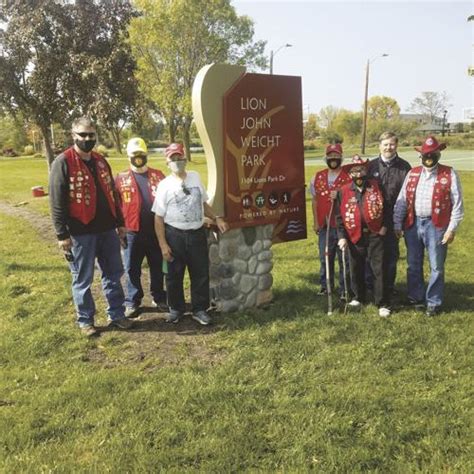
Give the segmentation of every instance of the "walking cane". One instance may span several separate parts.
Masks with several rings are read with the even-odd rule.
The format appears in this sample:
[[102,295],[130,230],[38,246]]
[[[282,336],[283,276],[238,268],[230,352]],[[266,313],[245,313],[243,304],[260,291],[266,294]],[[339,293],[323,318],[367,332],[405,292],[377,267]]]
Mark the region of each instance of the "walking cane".
[[329,243],[330,225],[332,217],[334,206],[334,200],[332,200],[329,214],[326,219],[327,225],[326,235],[325,250],[326,277],[326,282],[328,301],[328,310],[327,315],[330,316],[332,315],[332,296],[331,279],[329,257]]
[[344,315],[348,314],[347,313],[348,306],[349,302],[349,295],[347,279],[347,275],[346,254],[346,250],[345,246],[342,250],[343,269],[344,287],[345,304],[344,307]]

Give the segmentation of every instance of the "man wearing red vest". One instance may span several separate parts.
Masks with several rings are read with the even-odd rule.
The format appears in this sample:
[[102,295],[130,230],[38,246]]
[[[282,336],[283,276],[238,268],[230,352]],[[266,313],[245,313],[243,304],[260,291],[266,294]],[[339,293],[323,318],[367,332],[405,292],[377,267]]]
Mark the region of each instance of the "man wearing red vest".
[[127,293],[125,301],[126,307],[125,313],[127,317],[137,316],[144,294],[141,282],[141,269],[144,258],[147,258],[150,275],[150,292],[153,299],[153,305],[163,312],[168,310],[164,288],[164,276],[162,270],[162,255],[154,229],[154,215],[151,209],[158,184],[166,176],[160,171],[147,166],[148,152],[146,144],[143,139],[138,137],[130,139],[127,145],[127,153],[131,168],[118,174],[116,181],[116,186],[121,198],[121,206],[125,221],[127,244],[124,254],[124,261],[127,285]]
[[353,308],[358,308],[361,304],[366,302],[366,288],[365,273],[366,263],[369,262],[374,274],[373,287],[374,302],[378,307],[379,316],[384,317],[390,316],[390,295],[383,278],[383,255],[387,216],[384,208],[383,195],[376,180],[367,179],[367,170],[368,160],[365,161],[356,154],[348,171],[353,181],[342,187],[337,196],[336,219],[339,240],[338,245],[342,249],[349,247],[352,290],[355,298],[348,305]]
[[[435,137],[428,135],[421,148],[414,147],[420,153],[422,165],[412,169],[407,176],[396,202],[394,213],[394,228],[399,238],[404,228],[407,251],[407,278],[409,302],[414,306],[426,305],[426,316],[433,316],[438,313],[443,302],[445,274],[444,270],[448,244],[454,240],[455,232],[464,215],[461,184],[458,175],[451,167],[439,164],[442,150],[446,148],[446,144],[439,143]],[[431,272],[429,281],[425,292],[423,276],[424,249],[427,250]]]
[[54,160],[50,171],[49,189],[51,212],[59,244],[69,262],[72,275],[72,292],[77,314],[77,322],[83,334],[89,337],[98,334],[94,324],[95,306],[91,291],[96,258],[102,273],[102,283],[103,291],[108,303],[107,313],[111,325],[126,329],[133,325],[133,321],[124,317],[124,295],[120,280],[123,273],[123,268],[120,253],[120,239],[125,238],[125,228],[110,167],[107,161],[100,155],[92,151],[96,142],[96,132],[94,124],[86,117],[81,117],[72,122],[72,133],[74,144]]
[[312,205],[314,224],[314,231],[318,235],[319,247],[320,271],[320,295],[325,295],[327,292],[327,280],[325,258],[325,250],[327,237],[329,233],[328,245],[331,288],[334,288],[334,271],[335,257],[337,252],[339,267],[339,292],[342,299],[344,296],[344,277],[343,270],[342,253],[337,244],[337,236],[334,210],[331,217],[329,232],[327,230],[327,220],[329,216],[332,204],[336,197],[337,191],[345,184],[352,181],[347,171],[342,167],[343,153],[341,144],[331,144],[326,147],[326,153],[325,160],[327,165],[327,169],[317,172],[310,183],[310,190],[312,197]]

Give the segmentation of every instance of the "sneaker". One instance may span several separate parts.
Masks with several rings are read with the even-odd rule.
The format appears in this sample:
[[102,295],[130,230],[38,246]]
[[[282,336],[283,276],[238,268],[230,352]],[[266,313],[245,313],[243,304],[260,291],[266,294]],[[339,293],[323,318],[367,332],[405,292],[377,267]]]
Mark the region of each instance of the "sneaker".
[[121,329],[128,329],[132,328],[135,324],[135,322],[125,317],[124,318],[116,320],[112,320],[109,322],[109,326],[112,326],[117,327]]
[[317,294],[320,296],[328,295],[327,294],[327,289],[325,288],[321,288]]
[[167,303],[162,301],[158,302],[154,301],[152,302],[152,306],[158,310],[158,312],[164,313],[169,311],[169,307]]
[[166,315],[165,322],[170,323],[177,324],[179,321],[182,315],[182,314],[178,312],[173,311],[171,312],[170,312]]
[[379,316],[385,318],[389,317],[391,315],[391,311],[389,308],[385,307],[380,307],[378,311]]
[[193,313],[192,318],[193,319],[200,323],[202,325],[209,325],[211,322],[211,317],[205,312],[207,311],[198,311],[195,313]]
[[353,299],[348,304],[349,307],[354,308],[360,308],[361,304],[359,300]]
[[82,334],[86,337],[92,337],[100,335],[96,328],[92,325],[89,325],[87,326],[80,327],[80,330]]
[[128,305],[125,309],[125,316],[126,318],[130,318],[137,317],[139,312],[140,307],[138,306],[132,306],[128,307]]
[[439,307],[435,306],[427,306],[426,311],[426,316],[431,317],[433,317],[439,314]]

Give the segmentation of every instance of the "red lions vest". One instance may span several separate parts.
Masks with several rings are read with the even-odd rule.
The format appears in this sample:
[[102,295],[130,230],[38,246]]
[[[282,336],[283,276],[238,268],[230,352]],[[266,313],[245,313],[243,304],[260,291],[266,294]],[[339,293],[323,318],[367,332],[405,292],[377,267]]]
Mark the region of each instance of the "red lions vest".
[[[121,206],[124,217],[126,228],[131,231],[138,232],[140,228],[140,213],[142,202],[142,197],[134,175],[130,169],[121,173],[119,173],[116,179],[116,186],[121,198]],[[158,184],[165,176],[161,171],[152,168],[148,168],[148,188],[152,202],[154,200],[156,191]]]
[[[96,214],[97,196],[97,192],[94,178],[85,163],[75,151],[73,147],[69,147],[64,153],[67,163],[69,182],[69,215],[86,225],[93,220]],[[116,212],[113,187],[113,180],[110,168],[105,159],[99,154],[92,152],[91,158],[94,162],[96,168],[98,180],[108,202],[110,210],[113,216],[116,217]]]
[[345,228],[352,243],[356,243],[361,238],[362,232],[362,218],[371,232],[378,233],[382,227],[383,217],[383,196],[376,181],[369,179],[366,184],[366,188],[362,197],[362,217],[361,215],[355,192],[352,188],[352,184],[345,185],[341,190],[341,202],[340,211]]
[[[314,182],[316,206],[318,225],[320,228],[326,226],[326,219],[329,214],[331,206],[330,191],[338,190],[344,185],[351,182],[351,178],[345,169],[342,168],[336,179],[330,186],[328,182],[328,169],[326,169],[316,173]],[[331,227],[335,227],[335,218],[333,213],[330,224]]]
[[[442,228],[447,227],[450,219],[452,206],[450,190],[451,186],[451,167],[438,164],[437,174],[434,186],[432,200],[432,221],[435,227]],[[413,225],[415,217],[415,200],[416,190],[423,167],[419,166],[410,170],[406,188],[406,192],[407,214],[405,222],[405,230]]]

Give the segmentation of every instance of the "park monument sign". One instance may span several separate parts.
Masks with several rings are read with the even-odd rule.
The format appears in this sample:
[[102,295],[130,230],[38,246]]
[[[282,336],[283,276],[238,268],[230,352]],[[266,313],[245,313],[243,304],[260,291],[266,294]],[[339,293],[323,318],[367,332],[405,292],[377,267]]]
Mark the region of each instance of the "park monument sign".
[[211,295],[221,311],[239,310],[268,303],[272,298],[272,243],[306,239],[305,189],[301,91],[301,77],[258,74],[246,74],[244,67],[219,64],[205,66],[198,74],[193,87],[193,108],[197,127],[205,150],[209,173],[208,190],[212,204],[219,214],[224,214],[231,227],[230,231],[218,239],[211,235],[209,252],[210,260]]

